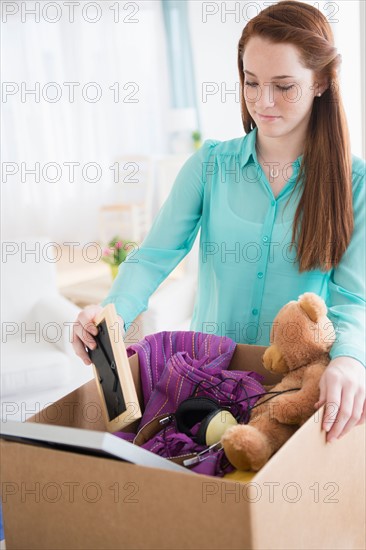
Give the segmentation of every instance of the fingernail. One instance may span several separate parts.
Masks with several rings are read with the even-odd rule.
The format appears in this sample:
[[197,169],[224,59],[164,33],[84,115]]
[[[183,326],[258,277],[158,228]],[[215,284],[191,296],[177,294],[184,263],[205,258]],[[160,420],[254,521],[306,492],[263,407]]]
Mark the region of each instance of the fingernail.
[[331,443],[335,441],[335,438],[333,437],[329,439],[328,442],[329,443]]

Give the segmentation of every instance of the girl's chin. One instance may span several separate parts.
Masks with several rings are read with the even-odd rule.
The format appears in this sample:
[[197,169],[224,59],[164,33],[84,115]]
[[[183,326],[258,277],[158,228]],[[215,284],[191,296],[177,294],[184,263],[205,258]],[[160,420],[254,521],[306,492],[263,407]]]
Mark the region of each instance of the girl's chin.
[[261,134],[263,136],[267,136],[271,138],[280,138],[285,136],[289,134],[290,130],[282,125],[282,123],[277,125],[265,124],[261,124],[260,122],[257,126],[257,132]]

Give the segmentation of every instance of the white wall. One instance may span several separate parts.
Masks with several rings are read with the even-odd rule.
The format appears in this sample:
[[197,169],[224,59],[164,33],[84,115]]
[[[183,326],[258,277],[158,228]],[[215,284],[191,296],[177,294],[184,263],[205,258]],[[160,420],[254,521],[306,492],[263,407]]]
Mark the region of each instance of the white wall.
[[[196,77],[196,86],[201,122],[201,127],[204,139],[214,139],[225,140],[242,136],[244,132],[240,114],[239,91],[239,84],[237,66],[237,45],[244,27],[243,20],[237,21],[235,15],[225,14],[221,7],[225,3],[217,2],[205,2],[194,0],[189,0],[189,10],[192,46]],[[211,89],[216,88],[215,94],[208,95],[206,102],[202,92],[203,88],[211,84]],[[208,10],[216,7],[220,10],[217,14],[209,15]],[[225,85],[227,90],[234,90],[237,85],[237,94],[225,93]],[[248,10],[248,14],[251,18],[257,13],[252,10]],[[235,2],[226,2],[228,10]]]

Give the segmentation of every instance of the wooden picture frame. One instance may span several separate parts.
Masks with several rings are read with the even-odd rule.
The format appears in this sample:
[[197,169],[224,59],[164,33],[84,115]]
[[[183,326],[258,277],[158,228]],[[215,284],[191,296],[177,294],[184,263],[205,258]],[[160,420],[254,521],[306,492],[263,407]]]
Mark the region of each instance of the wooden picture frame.
[[98,390],[102,412],[108,432],[122,431],[135,421],[141,418],[142,414],[127,354],[114,304],[108,304],[96,317],[94,322],[98,329],[98,335],[94,336],[97,346],[92,350],[87,347],[87,352],[93,365],[94,375]]

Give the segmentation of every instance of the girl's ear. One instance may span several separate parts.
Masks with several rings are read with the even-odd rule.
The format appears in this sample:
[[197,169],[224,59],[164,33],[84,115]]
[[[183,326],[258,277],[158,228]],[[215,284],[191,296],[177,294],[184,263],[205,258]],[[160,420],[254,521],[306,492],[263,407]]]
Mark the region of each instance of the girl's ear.
[[318,78],[314,80],[313,87],[314,93],[314,97],[317,97],[320,92],[321,96],[329,87],[329,84],[326,79],[325,79]]

